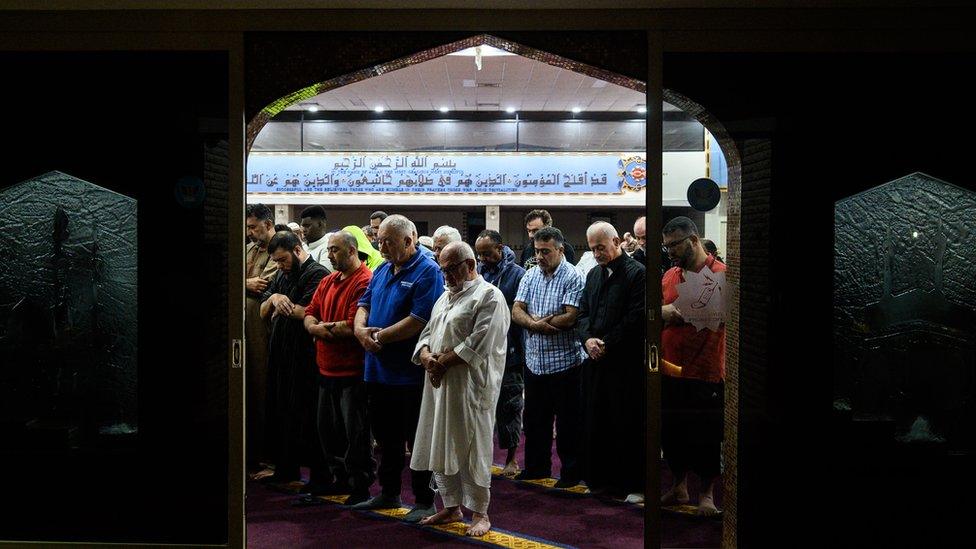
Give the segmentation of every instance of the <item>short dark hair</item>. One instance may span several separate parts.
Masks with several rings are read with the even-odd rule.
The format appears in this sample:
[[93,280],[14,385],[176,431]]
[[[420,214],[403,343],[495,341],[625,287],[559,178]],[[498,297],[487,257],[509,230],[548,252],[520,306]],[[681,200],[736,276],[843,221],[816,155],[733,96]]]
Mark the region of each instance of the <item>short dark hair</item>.
[[525,216],[524,223],[526,225],[531,221],[535,219],[541,219],[544,225],[548,227],[552,225],[552,218],[548,211],[544,209],[536,209],[531,211]]
[[280,248],[291,252],[296,247],[301,245],[299,237],[294,232],[290,231],[280,231],[275,233],[268,246],[268,254],[272,254]]
[[680,231],[686,235],[692,235],[699,236],[698,229],[694,221],[687,217],[681,216],[674,218],[668,222],[662,230],[662,234],[667,235]]
[[711,254],[716,256],[718,255],[718,251],[717,247],[713,241],[708,239],[702,239],[702,243],[707,252]]
[[485,238],[489,238],[494,244],[499,245],[503,244],[502,236],[499,232],[494,230],[487,229],[478,234],[478,239]]
[[274,227],[275,232],[279,232],[283,231],[294,232],[288,225],[284,224],[276,224]]
[[388,216],[388,214],[383,211],[374,211],[370,216],[370,220],[379,218],[381,221],[385,220]]
[[304,208],[300,214],[300,218],[308,218],[326,220],[326,211],[322,206],[318,205],[315,205]]
[[272,210],[267,205],[260,203],[248,205],[246,209],[246,217],[244,218],[254,217],[259,221],[274,223],[274,216]]
[[538,242],[543,242],[556,241],[556,248],[563,248],[565,241],[563,234],[558,228],[549,226],[538,230],[534,235],[533,241]]

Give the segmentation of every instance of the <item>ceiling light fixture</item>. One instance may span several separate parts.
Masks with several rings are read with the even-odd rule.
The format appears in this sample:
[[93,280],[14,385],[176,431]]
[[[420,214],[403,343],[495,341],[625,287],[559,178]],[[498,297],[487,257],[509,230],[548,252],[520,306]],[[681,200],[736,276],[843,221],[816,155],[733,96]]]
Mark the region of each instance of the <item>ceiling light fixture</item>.
[[511,114],[516,112],[516,109],[513,107],[508,107],[505,109],[506,113],[507,113]]
[[637,108],[637,112],[642,114],[647,112],[647,110],[646,106],[640,106]]
[[580,113],[582,109],[579,107],[573,107],[572,110],[573,113],[576,114]]
[[447,113],[449,112],[449,108],[445,106],[443,106],[439,108],[439,111],[442,113]]
[[376,106],[373,110],[377,113],[383,113],[385,109],[384,108],[383,106]]
[[308,106],[307,110],[310,112],[316,112],[319,110],[319,106],[316,104],[312,104]]

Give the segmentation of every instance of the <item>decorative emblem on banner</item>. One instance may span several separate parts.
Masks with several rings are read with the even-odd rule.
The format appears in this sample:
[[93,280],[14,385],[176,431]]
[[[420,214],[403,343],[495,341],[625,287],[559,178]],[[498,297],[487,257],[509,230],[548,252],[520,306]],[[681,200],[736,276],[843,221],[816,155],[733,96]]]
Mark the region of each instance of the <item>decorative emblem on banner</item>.
[[633,190],[641,190],[646,186],[647,178],[646,163],[645,159],[639,156],[634,156],[621,159],[618,163],[619,172],[617,177],[620,177],[623,186]]
[[678,285],[678,298],[674,303],[685,322],[694,325],[698,331],[705,329],[717,331],[725,319],[725,272],[714,273],[706,265],[700,272],[684,271],[683,276],[685,280]]
[[193,176],[184,176],[177,181],[174,187],[174,192],[175,198],[178,204],[185,208],[191,209],[203,207],[206,191],[203,181],[199,177]]

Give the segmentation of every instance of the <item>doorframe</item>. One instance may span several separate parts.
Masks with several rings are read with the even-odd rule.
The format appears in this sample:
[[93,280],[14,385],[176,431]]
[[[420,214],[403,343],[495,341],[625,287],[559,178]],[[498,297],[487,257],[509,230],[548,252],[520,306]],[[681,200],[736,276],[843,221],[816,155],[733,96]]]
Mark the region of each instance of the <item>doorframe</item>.
[[[244,59],[243,34],[239,32],[218,32],[203,34],[199,32],[100,32],[96,31],[71,33],[69,41],[63,32],[34,32],[24,31],[0,33],[0,52],[226,52],[228,64],[228,142],[230,150],[227,199],[228,211],[227,227],[229,235],[242,235],[245,195],[243,186],[232,183],[244,180]],[[227,359],[228,381],[228,449],[228,506],[227,543],[224,547],[245,547],[244,497],[245,477],[243,428],[244,395],[243,368],[234,368],[232,346],[235,339],[244,340],[244,246],[228,244],[228,307],[226,314],[228,325]],[[107,544],[93,542],[43,542],[52,546],[103,546]],[[22,545],[26,542],[0,541],[0,545]],[[232,242],[241,242],[241,238],[232,238]]]

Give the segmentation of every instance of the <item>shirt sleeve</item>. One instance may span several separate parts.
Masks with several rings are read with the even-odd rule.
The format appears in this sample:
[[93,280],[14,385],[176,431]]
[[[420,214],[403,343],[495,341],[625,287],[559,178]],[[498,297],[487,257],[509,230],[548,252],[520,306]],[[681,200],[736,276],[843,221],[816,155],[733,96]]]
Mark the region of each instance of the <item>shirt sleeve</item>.
[[281,273],[278,273],[272,280],[261,296],[260,302],[264,303],[263,302],[270,298],[270,296],[276,293],[280,293],[280,287]]
[[366,289],[362,295],[359,299],[357,303],[357,307],[363,307],[369,310],[371,302],[371,297],[373,286],[376,282],[377,278],[375,275],[370,281]]
[[[486,387],[490,376],[487,369],[490,365],[491,355],[500,349],[502,358],[504,357],[507,341],[507,335],[510,319],[504,299],[499,292],[486,292],[475,311],[472,333],[454,348],[455,353],[477,372],[475,379],[480,388]],[[498,364],[504,365],[504,358]]]
[[359,307],[359,301],[366,291],[370,283],[362,279],[361,281],[357,282],[357,286],[351,291],[353,292],[349,307],[346,313],[346,320],[350,326],[354,326],[355,317]]
[[568,306],[578,308],[580,305],[580,301],[584,287],[583,279],[575,269],[570,269],[570,274],[567,278],[562,304]]
[[413,301],[410,315],[419,320],[425,323],[429,322],[434,304],[443,291],[444,280],[440,270],[436,268],[430,267],[413,283]]
[[320,311],[324,297],[325,289],[324,279],[319,284],[314,293],[311,301],[305,309],[305,317],[311,316],[318,320],[322,320]]
[[302,290],[300,301],[295,305],[306,306],[311,302],[320,283],[325,278],[327,271],[325,270],[317,270],[310,275]]
[[590,325],[589,294],[597,288],[591,288],[588,280],[581,295],[579,310],[577,317],[577,325],[576,327],[579,340],[585,346],[585,342],[592,337],[590,330]]
[[528,295],[528,286],[527,282],[529,278],[526,271],[523,275],[518,282],[517,290],[516,295],[514,301],[519,302],[527,303]]
[[421,365],[420,356],[420,352],[423,347],[429,345],[431,330],[431,323],[427,322],[421,332],[413,353],[411,360],[414,364]]

